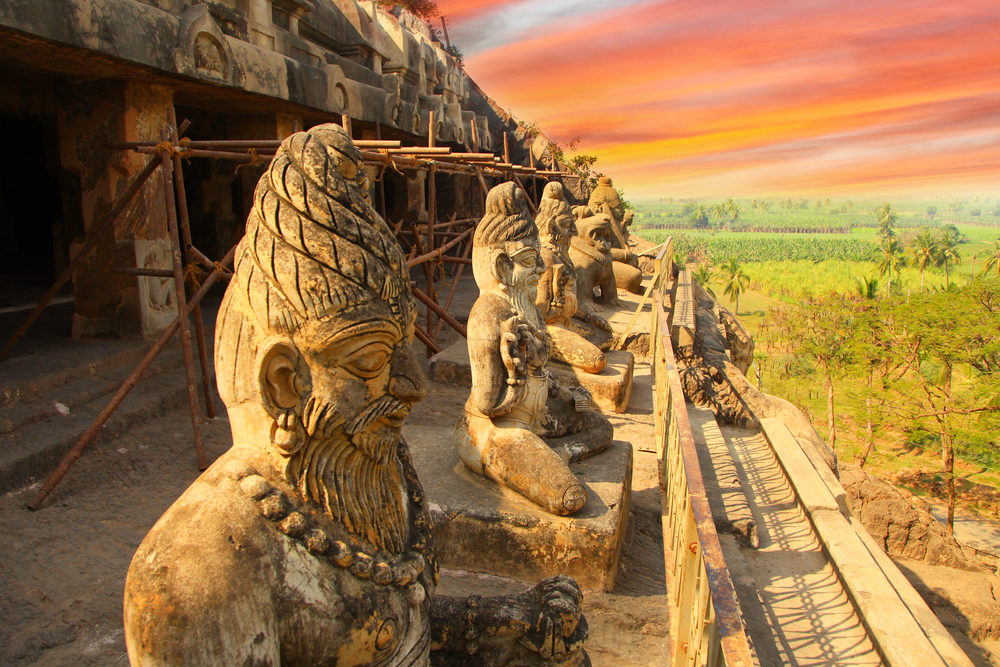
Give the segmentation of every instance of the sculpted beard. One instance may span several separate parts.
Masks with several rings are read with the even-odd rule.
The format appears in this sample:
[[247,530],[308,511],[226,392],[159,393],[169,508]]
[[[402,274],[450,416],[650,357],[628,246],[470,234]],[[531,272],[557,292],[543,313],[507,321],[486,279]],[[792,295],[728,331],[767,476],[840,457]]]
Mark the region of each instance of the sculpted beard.
[[539,330],[545,331],[545,323],[537,306],[536,301],[538,286],[538,274],[524,274],[520,281],[504,286],[503,292],[508,299],[517,314],[529,324]]
[[333,521],[344,526],[348,532],[365,538],[378,548],[394,554],[404,551],[407,530],[402,478],[396,460],[400,429],[376,421],[408,406],[391,396],[386,395],[368,404],[348,425],[338,412],[334,403],[314,397],[307,401],[301,418],[307,438],[300,450],[291,456],[286,469],[287,478],[304,498],[319,504]]

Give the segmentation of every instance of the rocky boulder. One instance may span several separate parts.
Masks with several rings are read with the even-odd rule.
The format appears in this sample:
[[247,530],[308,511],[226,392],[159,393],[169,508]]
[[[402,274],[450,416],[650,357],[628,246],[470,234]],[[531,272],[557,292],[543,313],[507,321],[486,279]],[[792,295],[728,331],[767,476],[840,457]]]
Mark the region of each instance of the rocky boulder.
[[905,490],[896,488],[886,481],[853,465],[841,464],[841,482],[847,494],[848,502],[855,517],[859,518],[866,529],[891,557],[978,572],[986,570],[975,557],[965,552],[961,546],[931,514],[917,497]]

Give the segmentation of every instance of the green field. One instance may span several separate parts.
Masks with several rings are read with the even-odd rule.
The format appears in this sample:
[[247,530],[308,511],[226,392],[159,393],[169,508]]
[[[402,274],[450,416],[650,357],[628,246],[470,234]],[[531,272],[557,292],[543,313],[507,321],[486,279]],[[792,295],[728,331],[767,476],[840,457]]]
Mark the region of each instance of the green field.
[[[949,302],[974,288],[973,281],[1000,235],[992,226],[1000,217],[993,214],[1000,202],[970,201],[949,208],[948,202],[911,202],[899,206],[896,233],[909,264],[917,235],[926,230],[938,239],[946,225],[954,225],[960,234],[956,249],[962,258],[950,264],[948,279],[942,266],[926,268],[921,289],[921,272],[911,264],[892,272],[892,294],[887,293],[888,279],[876,269],[876,209],[885,202],[853,202],[853,212],[830,212],[843,202],[815,211],[815,200],[804,209],[777,208],[773,201],[769,211],[748,211],[749,201],[735,200],[740,209],[736,223],[716,219],[714,229],[657,229],[658,220],[679,222],[686,202],[638,202],[634,233],[659,243],[672,236],[679,260],[693,269],[703,266],[714,269],[717,277],[709,284],[723,305],[733,311],[735,302],[723,294],[719,265],[731,256],[740,260],[750,287],[739,297],[739,317],[756,340],[755,367],[747,374],[768,393],[788,398],[810,416],[823,437],[828,438],[826,374],[797,336],[778,323],[809,316],[809,304],[836,303],[863,304],[856,292],[859,277],[879,281],[875,304],[890,313],[911,312],[939,293],[940,329],[949,327]],[[959,502],[976,511],[1000,512],[1000,495],[995,492],[1000,479],[1000,413],[991,410],[953,416],[949,426],[954,442]],[[908,417],[906,410],[887,405],[874,420],[875,446],[866,464],[887,477],[907,468],[930,471],[931,486],[912,490],[939,494],[947,477],[942,472],[940,424],[934,419]],[[855,461],[868,446],[867,417],[873,393],[866,393],[868,367],[852,357],[833,373],[838,454],[842,461]],[[979,407],[1000,402],[1000,395],[982,395],[1000,391],[1000,369],[985,374],[959,363],[951,373],[956,404]],[[920,393],[942,368],[927,343],[919,358],[885,391],[884,396],[919,401]],[[1000,304],[992,315],[987,312],[987,351],[995,355],[1000,322]],[[772,229],[800,229],[811,223],[815,232],[742,232],[765,221]],[[831,234],[833,218],[847,228]],[[937,204],[938,214],[929,219],[925,209]],[[698,201],[708,209],[726,200]]]

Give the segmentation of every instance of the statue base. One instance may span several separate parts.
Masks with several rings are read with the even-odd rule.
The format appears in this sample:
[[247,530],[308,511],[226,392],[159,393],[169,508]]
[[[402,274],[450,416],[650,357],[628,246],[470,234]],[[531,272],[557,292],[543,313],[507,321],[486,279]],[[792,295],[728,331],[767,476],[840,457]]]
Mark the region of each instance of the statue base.
[[487,573],[534,583],[555,574],[573,576],[583,589],[609,591],[613,588],[626,529],[630,501],[632,466],[632,444],[615,440],[606,452],[569,466],[588,490],[587,504],[576,514],[567,518],[549,514],[518,494],[466,469],[453,445],[453,428],[404,426],[403,432],[430,506],[439,562],[445,568]]
[[[594,374],[574,369],[566,364],[550,360],[547,366],[553,377],[561,384],[568,386],[580,386],[586,388],[593,397],[592,406],[604,413],[624,413],[630,401],[635,356],[629,351],[608,351],[607,355],[608,365],[599,373]],[[429,373],[432,380],[444,383],[472,387],[472,379],[467,340],[461,339],[432,357],[429,362]]]

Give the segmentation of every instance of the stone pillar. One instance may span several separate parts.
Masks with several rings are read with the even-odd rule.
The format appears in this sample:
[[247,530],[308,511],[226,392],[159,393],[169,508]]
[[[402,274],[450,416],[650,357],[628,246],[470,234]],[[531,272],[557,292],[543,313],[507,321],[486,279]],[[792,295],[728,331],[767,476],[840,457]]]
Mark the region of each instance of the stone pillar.
[[[72,336],[134,338],[153,336],[176,316],[176,296],[172,294],[172,287],[158,279],[140,278],[112,274],[111,269],[136,267],[171,268],[167,228],[162,174],[158,170],[118,218],[112,230],[105,231],[97,245],[74,275],[75,312],[72,329]],[[136,153],[110,150],[106,144],[119,141],[159,141],[159,131],[166,126],[166,109],[172,102],[172,90],[131,80],[127,82],[99,82],[67,86],[60,91],[57,112],[62,167],[79,177],[85,237],[89,238],[95,224],[109,209],[151,158]],[[78,237],[70,247],[72,258],[87,239]]]

